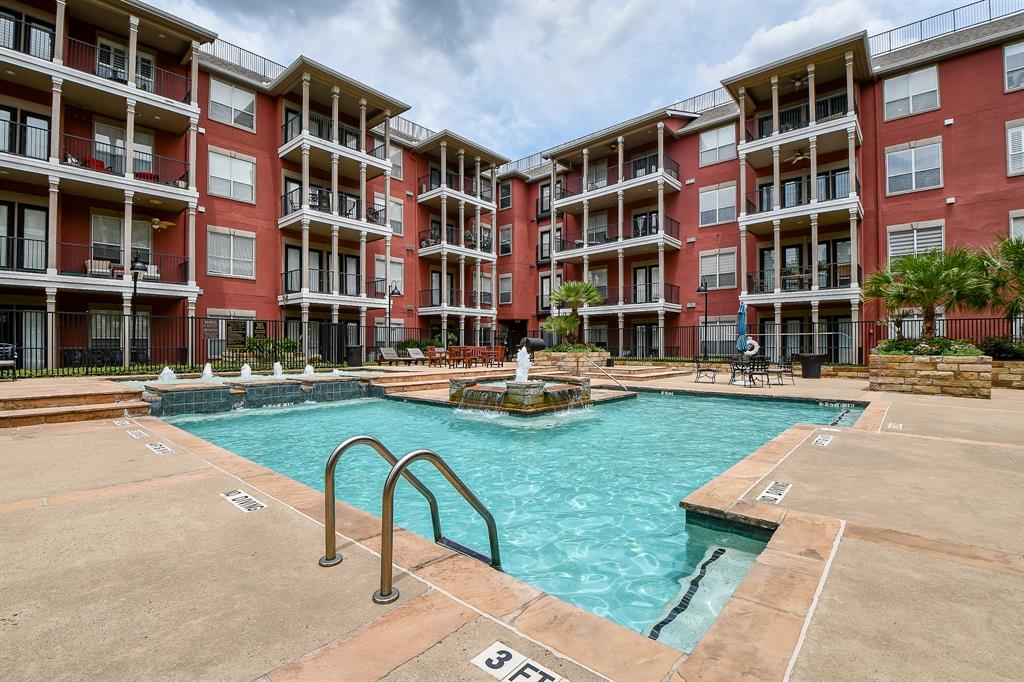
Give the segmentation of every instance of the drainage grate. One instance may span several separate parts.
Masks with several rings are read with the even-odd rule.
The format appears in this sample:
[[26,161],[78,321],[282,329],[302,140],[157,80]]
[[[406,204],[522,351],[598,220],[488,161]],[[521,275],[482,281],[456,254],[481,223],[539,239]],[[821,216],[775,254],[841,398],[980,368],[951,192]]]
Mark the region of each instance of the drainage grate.
[[148,438],[149,434],[145,431],[141,429],[132,429],[127,431],[128,435],[135,439],[139,439]]
[[760,495],[755,500],[771,504],[778,504],[783,498],[791,487],[791,484],[777,481],[772,481]]
[[243,491],[238,489],[220,493],[220,495],[226,499],[242,511],[247,513],[260,510],[267,506],[263,503],[253,498]]
[[113,424],[119,426],[126,426],[132,424],[133,422],[131,419],[125,418],[114,419]]
[[164,455],[173,453],[174,451],[163,443],[161,442],[156,442],[152,443],[147,443],[146,447],[152,450],[154,453]]
[[820,435],[815,438],[812,444],[816,446],[825,447],[829,445],[833,441],[833,436],[829,435]]

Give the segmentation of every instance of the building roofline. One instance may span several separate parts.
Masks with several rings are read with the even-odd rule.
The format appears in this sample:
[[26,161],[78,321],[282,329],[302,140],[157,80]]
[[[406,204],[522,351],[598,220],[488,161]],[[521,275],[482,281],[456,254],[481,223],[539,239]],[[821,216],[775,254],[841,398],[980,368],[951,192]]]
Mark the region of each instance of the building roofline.
[[137,0],[115,0],[132,14],[142,15],[143,19],[147,15],[159,23],[163,22],[178,28],[183,35],[202,44],[211,42],[217,39],[216,33],[165,11]]
[[462,145],[474,156],[480,156],[490,164],[497,166],[510,162],[508,158],[447,129],[444,129],[429,136],[416,145],[416,151],[426,151],[443,141],[450,140]]
[[302,73],[306,71],[318,72],[322,80],[331,81],[337,81],[347,87],[350,91],[365,92],[375,99],[380,108],[390,110],[392,116],[403,113],[411,108],[408,104],[387,95],[374,88],[341,73],[304,55],[299,55],[282,73],[269,84],[270,91],[274,94],[279,94],[286,91],[292,80],[297,77],[301,78]]

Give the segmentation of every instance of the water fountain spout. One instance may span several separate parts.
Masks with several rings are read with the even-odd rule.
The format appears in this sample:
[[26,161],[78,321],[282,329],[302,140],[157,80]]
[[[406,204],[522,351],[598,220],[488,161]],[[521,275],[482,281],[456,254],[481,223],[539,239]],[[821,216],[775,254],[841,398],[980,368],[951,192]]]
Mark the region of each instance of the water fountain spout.
[[305,375],[312,375],[315,373],[314,369],[311,365],[307,364],[304,368],[303,373]]
[[525,347],[521,347],[517,354],[517,368],[515,378],[515,382],[524,382],[528,381],[528,373],[533,364],[530,360],[529,353]]
[[175,373],[169,366],[165,366],[158,376],[158,382],[173,382],[177,378]]
[[240,369],[240,379],[247,379],[252,377],[252,371],[250,366],[248,363],[244,363]]
[[282,366],[280,362],[273,362],[273,376],[279,377],[283,375],[283,370]]
[[202,374],[202,379],[207,380],[212,380],[214,375],[213,374],[212,366],[208,361],[204,366]]

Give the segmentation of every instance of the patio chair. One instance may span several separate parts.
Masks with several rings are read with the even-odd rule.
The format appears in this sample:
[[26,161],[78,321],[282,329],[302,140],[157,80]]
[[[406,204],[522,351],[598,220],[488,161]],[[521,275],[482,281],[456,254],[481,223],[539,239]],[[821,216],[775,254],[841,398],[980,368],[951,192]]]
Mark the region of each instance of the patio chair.
[[447,366],[450,368],[457,368],[464,358],[464,348],[460,346],[449,346],[447,353]]
[[99,259],[86,259],[84,263],[85,274],[89,276],[104,277],[112,277],[112,266],[111,261]]
[[765,358],[751,358],[749,368],[747,373],[749,380],[748,386],[752,387],[758,384],[759,380],[761,386],[771,386],[769,369],[771,363]]
[[414,347],[410,347],[406,349],[406,350],[409,357],[414,364],[418,364],[422,362],[428,362],[429,358],[425,355],[423,353],[421,349]]
[[717,367],[709,365],[702,365],[700,361],[695,364],[694,377],[694,383],[701,383],[701,378],[710,378],[710,383],[717,383]]
[[378,349],[378,358],[381,363],[386,362],[390,365],[394,365],[399,362],[403,362],[407,365],[411,363],[411,358],[404,358],[399,356],[393,347],[382,347]]
[[15,344],[5,343],[0,343],[0,377],[5,374],[9,375],[11,381],[16,380],[16,366],[17,356]]
[[444,365],[446,361],[446,355],[445,351],[434,346],[428,346],[427,353],[428,366],[433,367],[435,366],[440,367]]
[[795,385],[795,376],[793,368],[793,363],[792,356],[783,356],[781,361],[772,366],[767,369],[768,374],[776,376],[778,385],[783,385],[785,376],[790,377],[791,383]]

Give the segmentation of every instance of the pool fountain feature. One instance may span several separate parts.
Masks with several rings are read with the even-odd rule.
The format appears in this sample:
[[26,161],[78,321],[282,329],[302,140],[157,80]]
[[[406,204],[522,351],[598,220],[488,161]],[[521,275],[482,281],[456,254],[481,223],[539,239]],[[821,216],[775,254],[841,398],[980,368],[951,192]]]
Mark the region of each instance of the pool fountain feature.
[[169,366],[165,366],[158,376],[158,381],[165,383],[174,382],[177,378],[175,373]]
[[273,377],[279,377],[283,376],[283,368],[280,362],[274,362],[272,367]]
[[212,380],[214,377],[212,366],[208,361],[204,366],[201,378],[204,380]]
[[240,371],[240,375],[239,375],[241,379],[248,379],[252,377],[252,371],[250,366],[247,362],[241,366]]
[[305,375],[312,375],[316,372],[315,371],[312,365],[307,364],[304,368],[303,373]]
[[557,379],[560,383],[547,383],[543,380],[509,381],[503,386],[480,384],[477,378],[453,378],[449,380],[449,402],[465,409],[476,409],[532,415],[584,406],[591,403],[591,386],[589,377],[566,377]]

